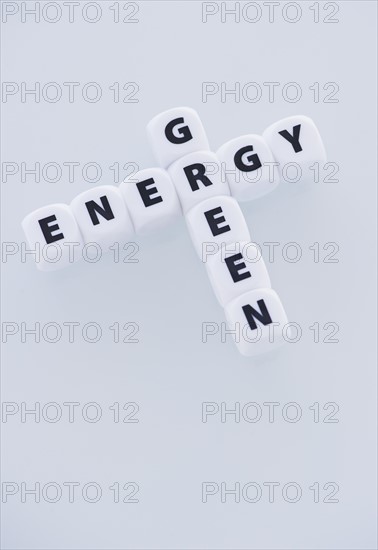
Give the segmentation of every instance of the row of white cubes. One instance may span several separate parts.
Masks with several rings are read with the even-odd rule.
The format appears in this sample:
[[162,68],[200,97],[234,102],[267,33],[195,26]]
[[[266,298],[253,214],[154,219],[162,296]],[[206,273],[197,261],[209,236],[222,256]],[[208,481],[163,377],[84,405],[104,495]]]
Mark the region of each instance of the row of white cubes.
[[[258,248],[252,243],[247,225],[237,202],[257,198],[273,190],[279,184],[279,168],[292,162],[300,167],[304,175],[315,162],[325,162],[325,150],[317,128],[310,118],[302,116],[295,116],[284,119],[268,127],[261,136],[252,134],[239,137],[226,143],[215,153],[210,151],[206,134],[198,114],[190,108],[175,108],[160,114],[150,121],[147,127],[149,137],[159,168],[144,169],[125,180],[120,186],[98,186],[75,197],[70,205],[56,204],[45,206],[27,215],[22,224],[29,246],[33,248],[42,247],[45,252],[39,256],[38,268],[44,270],[58,269],[72,263],[72,244],[78,247],[94,242],[104,250],[116,242],[128,242],[135,233],[144,233],[153,231],[184,213],[192,241],[199,256],[206,264],[208,274],[218,300],[224,308],[230,328],[235,331],[234,340],[243,355],[254,355],[275,347],[284,341],[283,329],[287,323],[287,318],[279,297],[272,289],[268,273]],[[53,247],[53,262],[48,250]]]

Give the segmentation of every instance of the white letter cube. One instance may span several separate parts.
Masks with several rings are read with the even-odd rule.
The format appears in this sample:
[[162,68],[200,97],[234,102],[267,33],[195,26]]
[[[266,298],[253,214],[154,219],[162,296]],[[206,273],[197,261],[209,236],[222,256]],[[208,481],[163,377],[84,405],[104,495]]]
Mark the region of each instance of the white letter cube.
[[160,168],[148,168],[140,171],[126,179],[120,186],[121,191],[130,214],[136,232],[142,234],[154,231],[174,220],[182,213],[180,203],[174,186],[167,172]]
[[[78,260],[81,256],[83,241],[78,225],[70,207],[65,204],[54,204],[45,206],[34,211],[27,215],[22,222],[22,226],[31,249],[40,249],[40,253],[36,257],[37,259],[36,264],[38,269],[42,271],[52,271],[65,267],[74,261]],[[69,243],[81,245],[69,247]]]
[[204,259],[209,246],[213,250],[215,246],[220,248],[223,244],[240,241],[250,241],[250,236],[249,231],[244,217],[239,205],[233,197],[221,196],[219,197],[213,197],[202,202],[194,207],[187,213],[186,218],[187,226],[195,248],[200,258]]
[[231,193],[238,201],[245,201],[258,198],[275,189],[279,182],[279,175],[272,152],[263,138],[258,135],[251,134],[249,135],[244,135],[229,141],[219,148],[216,153],[221,163],[222,170],[226,177],[230,187]]
[[71,203],[71,207],[83,236],[85,244],[92,243],[97,243],[101,248],[105,249],[117,242],[124,243],[133,235],[133,228],[129,213],[124,200],[120,191],[117,187],[108,185],[95,187],[84,192],[75,197]]
[[304,116],[297,115],[283,119],[271,125],[263,132],[263,136],[271,150],[276,161],[280,163],[279,170],[281,175],[285,169],[285,165],[292,163],[298,164],[302,172],[302,179],[307,180],[312,176],[308,168],[316,162],[322,164],[326,162],[326,155],[324,146],[318,130],[315,124],[311,118]]
[[271,289],[262,288],[250,291],[238,297],[229,303],[225,308],[225,312],[228,324],[230,330],[236,330],[234,340],[240,352],[246,356],[252,356],[272,350],[283,344],[286,336],[290,337],[290,332],[286,326],[288,322],[287,317],[282,304],[276,292]]
[[229,197],[230,191],[226,179],[222,177],[221,166],[218,158],[213,152],[207,151],[200,151],[185,156],[178,160],[169,167],[168,171],[176,188],[184,213],[188,212],[195,205],[211,197],[224,195]]
[[199,116],[195,110],[187,107],[181,107],[168,110],[157,115],[147,124],[147,132],[150,143],[156,159],[158,163],[161,167],[166,168],[177,159],[192,152],[209,149],[209,145],[205,131]]
[[215,255],[209,255],[206,261],[206,266],[209,278],[216,296],[221,305],[224,306],[237,297],[251,290],[259,288],[271,288],[270,278],[259,248],[255,243],[243,241],[231,243],[224,246]]

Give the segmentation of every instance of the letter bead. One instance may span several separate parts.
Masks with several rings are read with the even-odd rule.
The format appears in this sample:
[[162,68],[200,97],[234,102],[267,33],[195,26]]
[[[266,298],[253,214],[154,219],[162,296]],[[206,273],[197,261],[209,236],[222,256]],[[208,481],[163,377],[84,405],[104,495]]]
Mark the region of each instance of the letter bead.
[[270,278],[259,248],[256,244],[248,241],[231,243],[224,246],[216,253],[205,258],[207,271],[212,286],[219,303],[224,306],[237,297],[251,290],[259,288],[271,288]]
[[218,158],[213,152],[207,151],[200,151],[184,156],[171,165],[168,170],[177,191],[184,213],[188,212],[195,205],[211,197],[224,195],[229,196],[230,192],[228,184],[221,171],[221,166]]
[[71,203],[71,207],[83,236],[85,244],[90,243],[96,243],[101,247],[105,249],[117,242],[124,243],[133,235],[133,228],[129,213],[124,200],[120,191],[116,186],[108,186],[99,186],[88,190],[75,197]]
[[209,245],[221,247],[224,244],[240,241],[250,241],[250,235],[246,222],[239,205],[234,198],[225,196],[213,197],[202,202],[194,207],[187,213],[186,218],[187,226],[195,248],[199,257],[206,261],[206,251]]
[[200,118],[196,111],[187,107],[181,107],[168,110],[157,115],[147,124],[147,132],[150,143],[156,159],[158,163],[162,168],[166,168],[177,159],[192,152],[210,149],[205,131]]
[[287,326],[288,320],[282,304],[276,292],[271,289],[263,288],[250,291],[245,294],[239,296],[229,303],[225,308],[225,312],[228,324],[230,330],[235,331],[234,340],[241,354],[248,356],[254,356],[275,349],[284,343],[290,336],[290,330]]
[[299,175],[303,181],[308,180],[311,176],[310,166],[317,162],[322,164],[326,162],[326,155],[324,146],[318,130],[315,124],[311,118],[304,116],[297,115],[283,119],[271,125],[263,132],[263,136],[270,148],[276,161],[280,164],[279,168],[280,174],[284,175],[289,166],[294,163],[298,165],[301,172]]
[[120,184],[120,189],[130,213],[131,218],[136,232],[142,234],[156,230],[166,225],[178,217],[182,214],[180,203],[174,186],[167,172],[160,168],[150,168],[142,170],[127,178],[124,182]]
[[279,182],[279,175],[274,157],[265,140],[259,135],[251,134],[241,136],[226,143],[218,149],[217,155],[221,163],[222,170],[226,177],[230,187],[231,193],[238,201],[245,201],[258,198],[274,190]]
[[64,204],[54,204],[45,206],[34,211],[27,215],[22,222],[22,226],[29,246],[32,250],[37,250],[36,259],[37,268],[42,271],[51,271],[63,268],[81,257],[81,253],[77,253],[77,245],[83,246],[83,242],[82,237],[77,223],[72,211],[68,205]]

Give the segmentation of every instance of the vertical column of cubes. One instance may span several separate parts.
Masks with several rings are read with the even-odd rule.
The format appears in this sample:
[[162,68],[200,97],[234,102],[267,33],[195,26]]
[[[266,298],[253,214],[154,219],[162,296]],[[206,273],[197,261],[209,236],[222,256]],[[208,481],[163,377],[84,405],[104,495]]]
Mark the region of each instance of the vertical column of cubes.
[[161,113],[151,120],[147,127],[149,138],[157,160],[168,172],[176,188],[196,252],[206,266],[210,280],[218,300],[225,309],[230,329],[234,331],[236,344],[244,355],[255,355],[273,347],[282,342],[282,331],[271,332],[272,326],[287,324],[287,318],[277,294],[272,290],[268,273],[258,248],[251,240],[247,225],[237,200],[248,200],[262,195],[272,190],[278,183],[278,174],[271,151],[262,137],[254,135],[243,136],[227,143],[215,154],[210,151],[205,131],[196,112],[187,108],[178,108]]

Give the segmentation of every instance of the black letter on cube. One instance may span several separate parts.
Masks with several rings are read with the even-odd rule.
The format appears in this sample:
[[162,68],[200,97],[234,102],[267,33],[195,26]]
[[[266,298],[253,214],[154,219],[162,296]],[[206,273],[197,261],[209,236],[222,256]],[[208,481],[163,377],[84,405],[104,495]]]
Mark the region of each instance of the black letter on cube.
[[246,146],[242,148],[237,151],[234,157],[234,162],[237,168],[241,171],[246,172],[250,172],[261,168],[261,162],[257,154],[250,155],[247,159],[251,164],[246,165],[242,159],[243,155],[248,152],[253,151],[253,147],[252,145]]
[[175,136],[173,133],[173,129],[179,124],[183,124],[185,119],[181,117],[176,119],[175,119],[168,123],[165,129],[165,136],[171,143],[176,144],[180,144],[185,143],[192,139],[192,135],[188,126],[183,127],[178,130],[178,134],[182,137]]
[[234,282],[238,282],[247,278],[251,277],[251,272],[247,271],[243,273],[240,273],[241,270],[246,269],[246,264],[243,262],[240,263],[239,261],[244,259],[241,253],[238,253],[234,255],[225,258],[225,262],[227,266],[231,276]]
[[290,143],[293,147],[295,152],[297,153],[302,151],[302,148],[299,142],[299,137],[301,125],[300,124],[293,127],[293,135],[292,135],[286,130],[280,131],[279,134]]
[[242,307],[244,313],[248,323],[251,330],[256,330],[257,326],[255,321],[255,317],[259,321],[265,326],[272,323],[272,320],[263,299],[256,301],[260,309],[260,312],[256,311],[252,306],[248,304]]
[[143,202],[146,207],[162,202],[163,200],[161,196],[158,196],[153,198],[150,197],[158,192],[156,187],[146,189],[155,183],[154,178],[149,178],[149,179],[139,182],[136,185],[137,187]]
[[53,215],[46,218],[37,221],[39,224],[47,244],[50,244],[56,241],[60,240],[64,238],[64,233],[59,233],[55,235],[52,235],[52,232],[60,229],[58,224],[51,226],[50,223],[56,221],[56,217],[57,216]]
[[100,198],[102,205],[102,207],[98,205],[95,201],[89,201],[85,203],[93,225],[98,225],[100,222],[98,218],[97,213],[107,220],[114,219],[114,215],[111,208],[108,200],[105,195]]
[[192,190],[193,191],[199,190],[199,186],[196,181],[202,182],[205,187],[212,185],[211,180],[205,175],[206,169],[205,165],[200,163],[197,163],[184,167],[184,171],[189,183]]
[[223,212],[221,207],[218,207],[205,212],[204,213],[212,233],[214,237],[215,236],[219,235],[226,232],[230,231],[231,229],[229,225],[224,225],[223,227],[219,227],[220,224],[226,221],[224,216],[220,216]]

